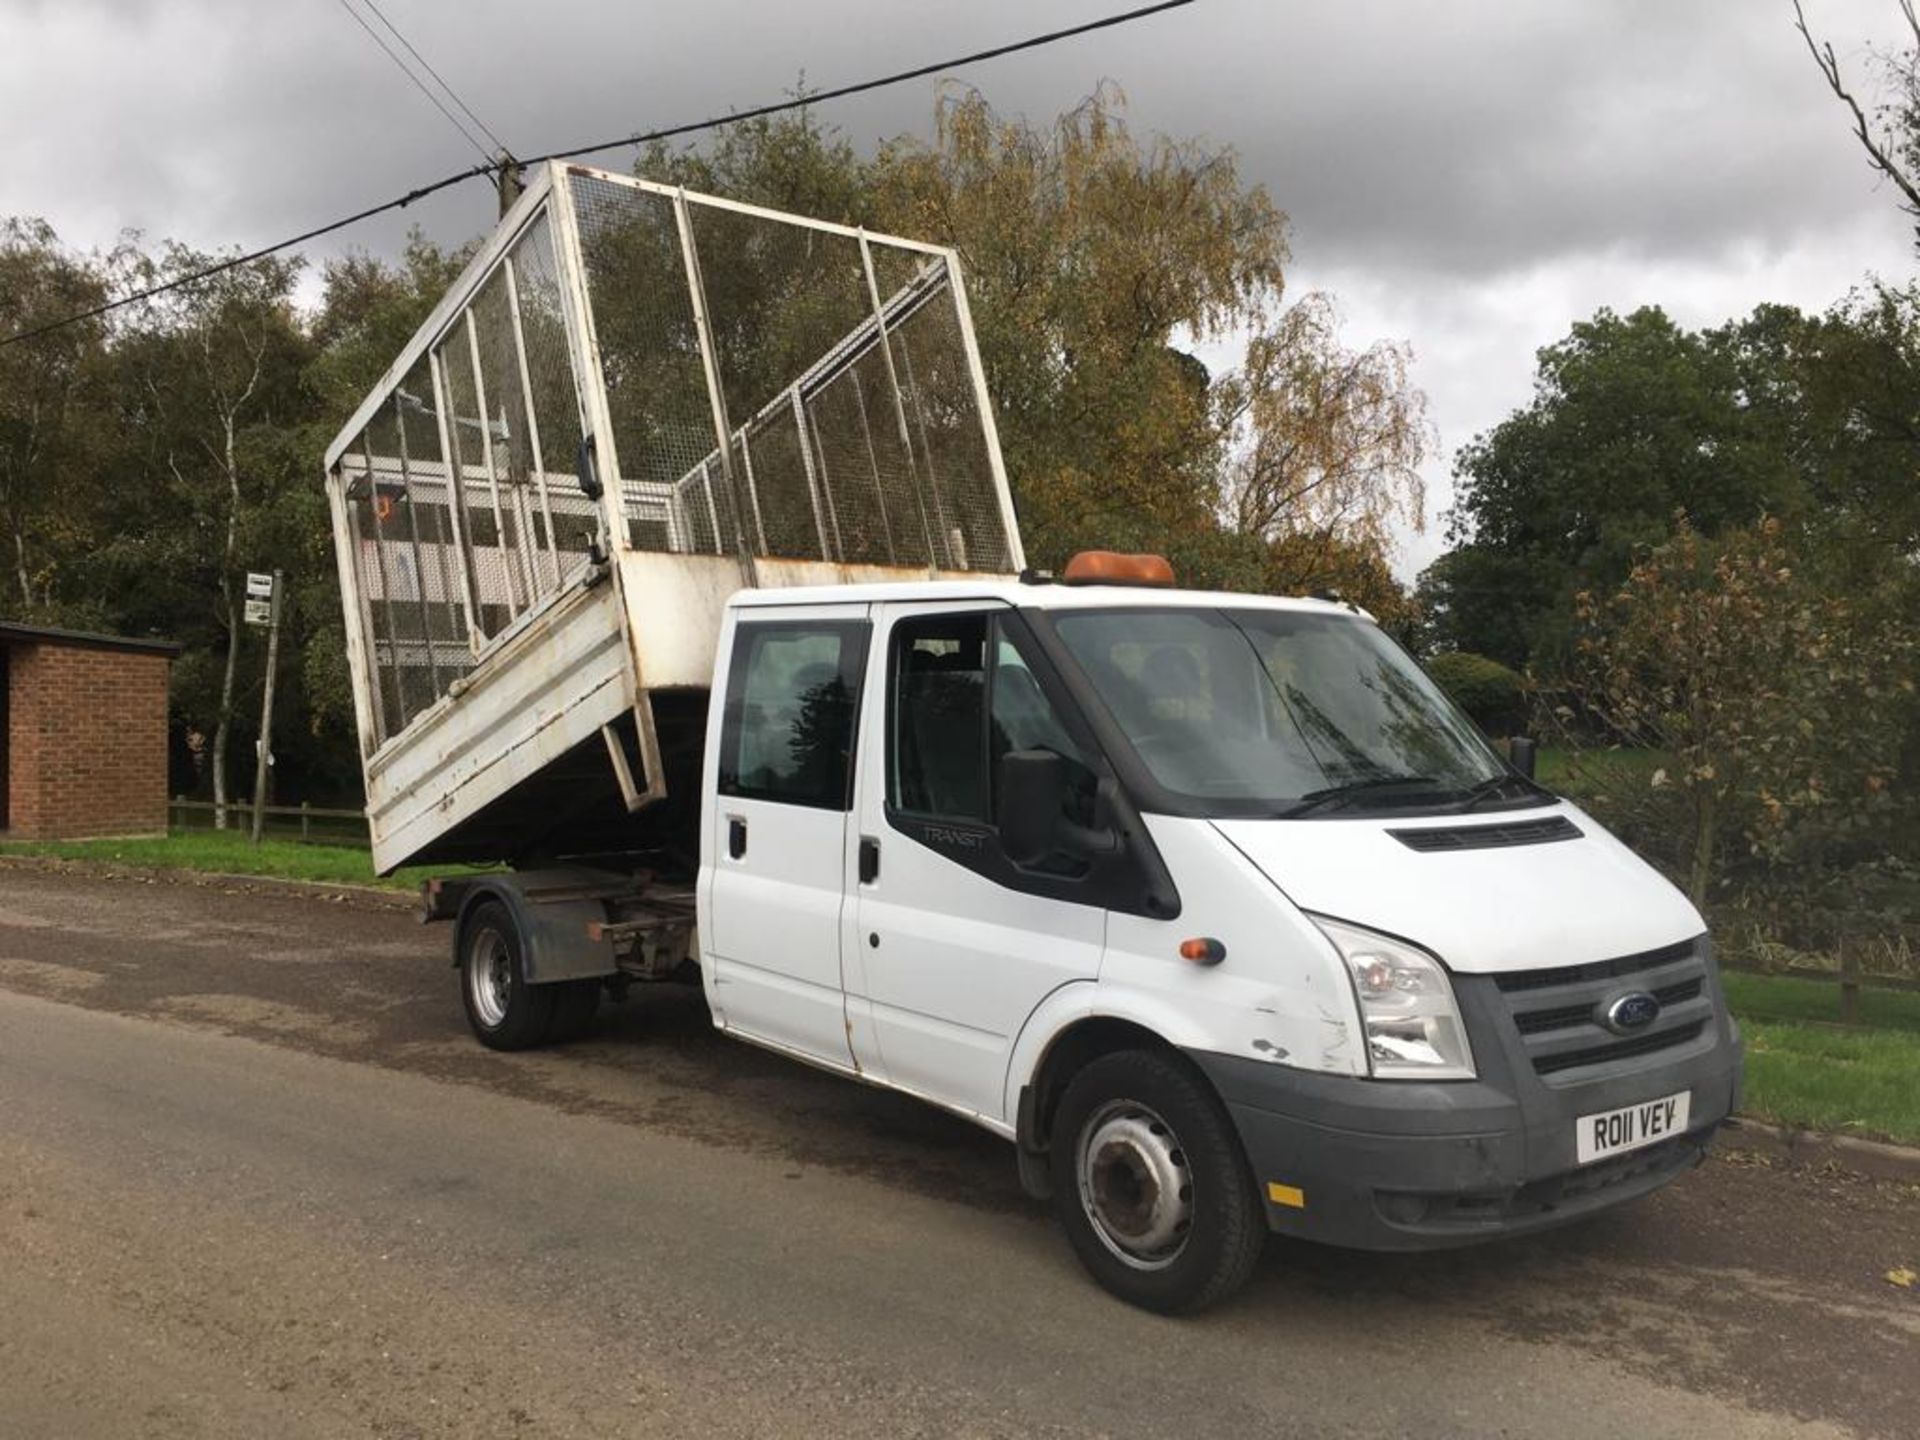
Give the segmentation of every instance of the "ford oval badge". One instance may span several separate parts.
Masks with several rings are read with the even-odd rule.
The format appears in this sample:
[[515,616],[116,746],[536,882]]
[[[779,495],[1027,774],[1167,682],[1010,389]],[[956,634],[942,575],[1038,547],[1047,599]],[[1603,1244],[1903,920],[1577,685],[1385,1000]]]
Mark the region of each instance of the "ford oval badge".
[[1599,1018],[1606,1028],[1616,1034],[1626,1035],[1644,1030],[1658,1018],[1662,1009],[1661,1002],[1654,994],[1644,991],[1632,991],[1615,997],[1606,1003]]

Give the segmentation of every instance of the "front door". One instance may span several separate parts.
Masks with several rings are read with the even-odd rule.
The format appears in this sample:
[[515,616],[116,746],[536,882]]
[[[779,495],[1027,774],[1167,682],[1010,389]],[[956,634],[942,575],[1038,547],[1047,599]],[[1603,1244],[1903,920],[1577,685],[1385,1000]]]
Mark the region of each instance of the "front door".
[[859,955],[848,967],[849,1007],[863,1064],[904,1088],[994,1121],[1011,1122],[1004,1091],[1013,1042],[1035,1007],[1058,985],[1097,977],[1107,912],[1071,860],[1023,872],[1000,851],[996,822],[996,769],[1008,750],[1052,749],[1067,759],[1076,801],[1091,814],[1095,774],[1032,666],[1029,645],[1006,606],[963,611],[899,604],[876,606],[878,630],[870,699],[863,728],[858,830],[865,854],[855,878],[855,912],[848,936]]
[[705,871],[710,878],[702,918],[702,949],[710,969],[715,1017],[723,1027],[841,1067],[851,1066],[841,968],[842,910],[848,861],[854,737],[870,630],[866,605],[744,610],[733,631]]

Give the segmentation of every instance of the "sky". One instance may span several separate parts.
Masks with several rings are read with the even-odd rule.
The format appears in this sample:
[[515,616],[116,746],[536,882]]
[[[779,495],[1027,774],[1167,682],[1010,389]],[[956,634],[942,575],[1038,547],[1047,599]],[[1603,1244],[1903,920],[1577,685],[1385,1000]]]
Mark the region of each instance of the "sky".
[[[1135,129],[1232,146],[1245,179],[1265,185],[1292,222],[1291,292],[1325,289],[1338,299],[1347,343],[1406,342],[1439,442],[1426,468],[1429,526],[1402,536],[1395,568],[1409,578],[1439,553],[1455,450],[1529,400],[1536,350],[1597,309],[1658,303],[1685,325],[1714,325],[1768,300],[1824,309],[1873,276],[1904,283],[1916,268],[1912,226],[1871,171],[1793,27],[1789,0],[1399,0],[1201,0],[1192,6],[1065,44],[952,72],[1003,110],[1043,122],[1109,79],[1123,88]],[[263,245],[475,162],[475,151],[383,55],[338,0],[0,0],[0,215],[40,215],[77,248],[107,247],[127,228],[205,248]],[[1130,0],[972,0],[964,6],[854,1],[375,0],[489,127],[523,155],[750,106],[806,83],[820,89],[1127,9]],[[475,182],[312,247],[316,260],[350,247],[393,255],[411,223],[452,244],[489,227],[492,191]],[[1872,47],[1897,47],[1903,25],[1895,0],[1806,0],[1810,22],[1866,86]],[[857,145],[928,128],[937,82],[928,79],[821,109]],[[1232,363],[1230,343],[1203,353],[1211,365]],[[596,162],[625,167],[632,153],[616,151]]]

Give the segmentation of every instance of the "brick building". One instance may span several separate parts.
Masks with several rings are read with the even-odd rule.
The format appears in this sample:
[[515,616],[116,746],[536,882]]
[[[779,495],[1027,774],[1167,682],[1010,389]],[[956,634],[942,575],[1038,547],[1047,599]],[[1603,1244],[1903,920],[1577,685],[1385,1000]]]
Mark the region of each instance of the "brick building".
[[0,797],[0,830],[16,840],[166,832],[168,817],[168,677],[178,645],[0,622],[0,774],[6,782]]

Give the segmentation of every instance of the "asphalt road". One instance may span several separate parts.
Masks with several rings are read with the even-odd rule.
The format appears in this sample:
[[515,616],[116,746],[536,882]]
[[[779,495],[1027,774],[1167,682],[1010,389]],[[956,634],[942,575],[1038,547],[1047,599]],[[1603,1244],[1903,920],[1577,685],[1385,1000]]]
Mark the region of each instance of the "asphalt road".
[[1887,1284],[1887,1269],[1920,1261],[1920,1190],[1724,1156],[1642,1205],[1558,1235],[1452,1255],[1385,1259],[1276,1243],[1244,1296],[1196,1320],[1166,1321],[1121,1307],[1086,1281],[1042,1212],[1021,1197],[1001,1143],[927,1108],[716,1038],[693,994],[658,990],[606,1014],[591,1040],[545,1054],[495,1056],[467,1038],[440,928],[353,904],[0,868],[0,1436],[935,1435],[1222,1434],[1619,1437],[1914,1435],[1920,1414],[1920,1294]]

